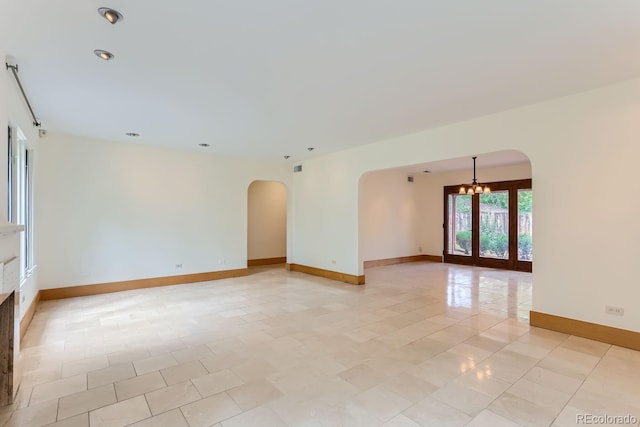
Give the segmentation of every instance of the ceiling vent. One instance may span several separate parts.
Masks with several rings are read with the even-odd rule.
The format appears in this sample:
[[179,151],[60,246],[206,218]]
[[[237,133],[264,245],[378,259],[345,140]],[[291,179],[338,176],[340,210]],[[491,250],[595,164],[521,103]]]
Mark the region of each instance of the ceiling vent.
[[302,172],[302,165],[295,165],[293,169],[294,173]]

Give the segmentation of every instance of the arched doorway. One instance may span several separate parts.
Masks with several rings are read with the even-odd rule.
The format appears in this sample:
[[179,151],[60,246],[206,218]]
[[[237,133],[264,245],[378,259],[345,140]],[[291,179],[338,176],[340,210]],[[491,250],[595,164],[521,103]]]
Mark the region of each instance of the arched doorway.
[[247,239],[247,263],[249,267],[258,266],[282,264],[286,263],[287,245],[287,189],[282,183],[275,181],[253,181],[248,188],[248,208]]

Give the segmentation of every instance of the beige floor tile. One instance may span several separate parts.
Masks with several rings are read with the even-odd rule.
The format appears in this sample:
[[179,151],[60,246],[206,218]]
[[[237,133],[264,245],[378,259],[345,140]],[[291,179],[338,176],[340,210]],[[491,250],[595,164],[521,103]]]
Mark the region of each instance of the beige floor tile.
[[198,346],[190,347],[183,349],[175,351],[172,354],[175,360],[179,363],[183,363],[200,359],[213,356],[213,353],[210,348],[205,345],[200,345]]
[[555,372],[580,379],[584,379],[593,369],[601,358],[585,353],[565,348],[558,347],[554,350],[538,364],[539,367],[548,369]]
[[463,342],[453,347],[451,347],[448,351],[457,355],[479,362],[485,359],[490,356],[493,352],[486,350],[482,348],[471,345],[465,342]]
[[403,373],[394,377],[382,384],[383,387],[405,399],[415,404],[422,400],[432,393],[439,389],[439,387],[406,373]]
[[518,424],[495,413],[488,410],[484,410],[476,416],[473,419],[467,426],[468,427],[518,427]]
[[119,365],[129,363],[138,360],[150,358],[151,354],[146,348],[144,349],[137,349],[123,350],[109,353],[107,356],[111,366]]
[[272,408],[266,405],[257,407],[245,412],[228,419],[222,422],[222,427],[252,427],[256,426],[265,427],[288,427]]
[[276,368],[267,361],[258,359],[253,359],[234,366],[231,368],[233,372],[245,381],[255,380],[264,378],[276,372]]
[[306,366],[301,366],[272,374],[267,377],[268,381],[281,391],[283,393],[294,393],[309,386],[317,381],[319,377],[310,372]]
[[409,418],[402,414],[399,414],[387,422],[382,425],[382,427],[420,427],[420,425]]
[[512,384],[512,383],[493,377],[490,370],[482,369],[478,369],[478,368],[467,372],[455,380],[455,382],[463,386],[476,391],[493,398],[497,397],[506,391]]
[[580,337],[574,336],[569,336],[560,346],[562,348],[566,348],[567,349],[584,353],[594,356],[598,357],[602,357],[611,347],[611,345],[604,343]]
[[536,366],[526,373],[522,378],[544,386],[545,386],[563,393],[573,395],[576,391],[582,385],[583,381],[574,377],[566,376],[547,369]]
[[244,384],[243,380],[230,370],[222,370],[210,374],[193,379],[192,382],[203,397],[207,397],[230,389]]
[[622,415],[629,414],[635,416],[640,422],[640,400],[635,400],[630,403],[611,395],[595,393],[591,391],[581,388],[572,397],[569,403],[570,406],[581,409],[583,413],[586,413],[602,415],[606,414],[617,415]]
[[244,412],[255,407],[263,405],[283,395],[282,393],[269,382],[266,380],[255,380],[226,391]]
[[160,371],[168,386],[207,375],[208,371],[199,361],[195,360],[178,365],[163,369]]
[[144,359],[134,361],[133,364],[136,371],[137,375],[142,375],[151,372],[160,370],[172,366],[177,365],[177,362],[171,354],[164,354],[155,356]]
[[232,417],[242,412],[238,405],[224,392],[197,401],[186,405],[182,406],[181,410],[190,427],[206,427]]
[[71,377],[65,378],[36,386],[33,389],[30,401],[30,405],[41,402],[61,397],[82,391],[87,390],[87,381],[86,374],[82,374]]
[[379,384],[389,380],[388,376],[366,365],[362,364],[341,372],[338,376],[362,390],[365,390]]
[[231,368],[242,363],[246,362],[246,359],[235,354],[230,354],[226,352],[221,354],[214,354],[214,356],[207,357],[199,360],[211,374],[212,373],[222,370]]
[[489,406],[489,410],[522,426],[537,426],[550,425],[559,413],[560,410],[539,407],[532,403],[526,400],[508,393],[505,393],[499,397]]
[[362,393],[353,398],[353,402],[363,408],[371,414],[377,417],[380,421],[385,422],[389,420],[411,406],[413,406],[412,402],[403,398],[382,386],[377,386]]
[[120,401],[124,400],[163,388],[167,386],[163,378],[159,372],[153,372],[136,377],[130,379],[117,382],[114,384],[117,397]]
[[108,367],[109,363],[106,355],[102,355],[93,357],[74,361],[62,364],[62,378],[73,376]]
[[181,411],[179,409],[175,409],[161,414],[130,425],[130,427],[189,427],[189,426]]
[[85,413],[51,424],[49,424],[45,427],[89,427],[89,413]]
[[190,381],[185,381],[187,382],[180,383],[145,394],[146,399],[153,415],[156,415],[201,399],[200,395]]
[[6,426],[7,427],[40,427],[52,423],[56,421],[56,417],[58,401],[56,399],[45,402],[34,404],[28,407],[19,409],[13,413]]
[[150,417],[151,413],[144,396],[140,396],[126,400],[89,412],[90,427],[123,427]]
[[334,408],[321,414],[317,417],[321,426],[370,426],[375,427],[381,425],[381,421],[373,415],[368,412],[362,407],[351,402],[347,402],[338,405]]
[[574,392],[562,392],[550,387],[533,382],[526,379],[521,379],[506,391],[512,395],[517,396],[530,402],[541,408],[550,408],[559,410],[562,409],[572,396]]
[[88,388],[90,389],[128,379],[136,376],[135,370],[130,362],[125,364],[115,365],[107,368],[93,371],[87,373],[88,381]]
[[63,397],[59,399],[58,416],[58,421],[99,408],[115,403],[117,400],[113,384],[106,385]]
[[494,399],[494,398],[467,387],[456,381],[454,381],[431,394],[431,397],[436,399],[471,416],[474,416],[486,408]]
[[455,427],[460,426],[464,426],[472,419],[467,414],[451,407],[433,398],[428,397],[417,404],[405,410],[403,414],[415,422],[423,426]]
[[[0,411],[0,426],[15,414],[13,424],[54,423],[59,399],[61,417],[96,404],[88,397],[113,384],[120,403],[90,410],[92,424],[186,427],[186,421],[177,405],[199,407],[195,403],[224,392],[242,412],[214,424],[218,427],[285,423],[290,427],[358,425],[462,425],[573,425],[579,412],[639,413],[640,353],[530,326],[525,321],[531,302],[531,274],[434,263],[415,263],[367,269],[367,286],[354,287],[273,267],[256,269],[247,277],[204,283],[129,291],[131,306],[121,306],[122,293],[41,302],[23,344],[22,359],[25,371],[17,405]],[[59,427],[87,427],[87,413],[60,420]],[[152,417],[146,399],[149,395],[157,416]],[[408,403],[413,405],[399,414],[393,413]],[[450,306],[451,297],[466,306]],[[496,400],[483,410],[487,398]]]

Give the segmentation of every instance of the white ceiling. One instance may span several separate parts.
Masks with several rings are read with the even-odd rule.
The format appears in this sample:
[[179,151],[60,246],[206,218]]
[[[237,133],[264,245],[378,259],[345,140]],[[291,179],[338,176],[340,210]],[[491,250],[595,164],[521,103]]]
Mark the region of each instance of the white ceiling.
[[[636,0],[395,0],[225,0],[103,0],[1,0],[0,47],[20,65],[20,75],[45,129],[109,139],[127,141],[126,132],[134,131],[142,135],[136,142],[193,149],[200,143],[211,143],[210,153],[277,158],[289,153],[295,161],[310,155],[305,148],[314,145],[316,155],[572,93],[640,75],[640,1]],[[99,6],[109,6],[123,12],[125,19],[113,27],[96,13]],[[93,49],[109,49],[116,58],[106,63],[93,55]]]
[[[446,172],[460,170],[473,170],[473,160],[471,155],[463,157],[406,166],[394,169],[405,172],[410,175],[420,174],[426,171],[433,173]],[[495,152],[479,154],[477,156],[476,163],[477,169],[483,169],[517,164],[530,163],[529,158],[522,152],[515,150],[504,150]]]

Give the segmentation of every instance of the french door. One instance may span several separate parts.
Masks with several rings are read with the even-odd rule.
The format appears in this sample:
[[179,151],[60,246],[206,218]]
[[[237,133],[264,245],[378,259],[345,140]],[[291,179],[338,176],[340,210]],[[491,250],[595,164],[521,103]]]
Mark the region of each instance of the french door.
[[460,186],[448,186],[444,188],[444,262],[446,262],[532,272],[532,193],[531,179],[488,183],[492,193],[470,195],[458,193]]

